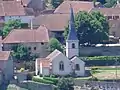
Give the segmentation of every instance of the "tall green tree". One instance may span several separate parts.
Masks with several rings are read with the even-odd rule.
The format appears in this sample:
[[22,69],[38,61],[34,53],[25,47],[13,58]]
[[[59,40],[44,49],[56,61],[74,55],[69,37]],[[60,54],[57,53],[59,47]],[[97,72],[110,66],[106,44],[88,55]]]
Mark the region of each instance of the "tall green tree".
[[62,0],[51,0],[51,5],[55,8],[56,8],[64,1]]
[[14,59],[21,60],[30,60],[31,58],[30,52],[29,52],[28,48],[22,45],[15,45],[15,47],[14,45],[12,49],[13,51],[13,56],[16,58]]
[[6,25],[4,25],[2,33],[3,37],[6,37],[12,29],[16,29],[21,28],[21,21],[19,20],[10,20],[6,23],[4,24]]
[[[108,40],[109,25],[105,17],[99,12],[95,12],[89,13],[82,11],[82,12],[80,11],[75,17],[75,25],[77,34],[80,44],[81,44],[85,45],[83,44],[91,45],[99,43],[105,41],[103,40]],[[65,38],[67,37],[68,33],[69,29],[68,31],[68,26],[67,26],[65,31],[64,34]]]
[[74,82],[72,78],[60,78],[60,80],[59,80],[57,85],[58,89],[59,90],[74,90],[74,86],[73,88],[74,84]]
[[104,5],[105,7],[110,8],[116,5],[117,1],[118,0],[106,0],[106,3]]
[[62,52],[63,52],[63,48],[60,42],[55,38],[51,38],[48,45],[49,45],[49,51],[52,52],[56,49],[57,49]]

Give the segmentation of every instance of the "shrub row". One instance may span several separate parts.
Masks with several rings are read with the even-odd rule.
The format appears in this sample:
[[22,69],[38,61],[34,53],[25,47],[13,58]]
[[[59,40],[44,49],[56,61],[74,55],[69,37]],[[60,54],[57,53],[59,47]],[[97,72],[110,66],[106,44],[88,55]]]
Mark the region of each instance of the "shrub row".
[[79,57],[82,59],[86,61],[87,59],[87,61],[92,60],[116,60],[120,61],[120,56],[97,56],[93,57]]
[[36,82],[47,84],[54,84],[54,82],[52,81],[47,80],[38,78],[33,77],[32,80]]
[[45,77],[42,78],[45,80],[51,81],[56,85],[58,82],[58,78]]
[[88,66],[105,66],[108,65],[106,66],[115,65],[116,61],[119,63],[120,63],[120,56],[96,56],[94,57],[80,57],[81,59],[85,61],[87,67]]

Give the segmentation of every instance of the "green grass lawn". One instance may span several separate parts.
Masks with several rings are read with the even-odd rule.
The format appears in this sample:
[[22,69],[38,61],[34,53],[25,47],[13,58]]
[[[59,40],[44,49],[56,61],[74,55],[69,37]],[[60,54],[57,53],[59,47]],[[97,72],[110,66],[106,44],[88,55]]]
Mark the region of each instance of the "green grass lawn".
[[116,79],[116,69],[117,71],[117,79],[120,79],[120,67],[114,68],[116,67],[110,67],[104,66],[106,67],[96,67],[99,69],[95,70],[97,72],[92,75],[96,77],[100,80],[112,80]]

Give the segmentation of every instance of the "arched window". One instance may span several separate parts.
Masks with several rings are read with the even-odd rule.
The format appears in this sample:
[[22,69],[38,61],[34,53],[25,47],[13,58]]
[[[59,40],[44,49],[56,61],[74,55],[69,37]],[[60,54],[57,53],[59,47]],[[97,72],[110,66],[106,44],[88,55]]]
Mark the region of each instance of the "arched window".
[[63,61],[60,61],[59,65],[59,69],[60,71],[64,71],[64,65]]
[[76,64],[75,66],[75,70],[80,70],[79,64]]
[[72,44],[72,48],[75,48],[75,44],[73,42]]

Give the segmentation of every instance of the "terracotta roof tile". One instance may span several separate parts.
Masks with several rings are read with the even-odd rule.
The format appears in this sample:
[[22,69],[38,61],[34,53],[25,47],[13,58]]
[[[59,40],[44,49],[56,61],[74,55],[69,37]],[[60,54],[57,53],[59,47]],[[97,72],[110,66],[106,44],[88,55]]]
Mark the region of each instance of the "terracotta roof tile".
[[50,60],[45,58],[46,59],[41,60],[40,62],[42,65],[42,67],[50,67],[50,63],[51,61]]
[[33,25],[35,26],[44,25],[49,29],[47,30],[54,31],[64,31],[65,27],[66,26],[67,26],[69,19],[69,14],[47,14],[45,15],[41,15],[33,19]]
[[4,2],[0,2],[0,16],[13,16],[20,15],[18,16],[22,15],[26,15],[24,8],[20,3],[21,2],[11,1],[2,1]]
[[10,51],[0,51],[0,60],[8,60],[8,59],[10,55]]
[[36,30],[24,29],[20,29],[12,30],[8,35],[3,41],[3,43],[19,43],[34,42],[48,42],[49,41],[49,37],[47,28],[43,26],[41,26]]
[[85,11],[89,12],[93,7],[94,9],[94,5],[93,2],[81,1],[65,1],[60,5],[58,6],[54,12],[55,13],[68,13],[66,14],[70,13],[70,9],[69,11],[70,7],[70,3],[72,5],[74,12],[74,13],[78,13],[80,11]]
[[6,16],[19,15],[20,16],[21,15],[25,15],[25,11],[23,6],[18,2],[14,1],[5,1],[4,0],[3,5],[4,12]]

